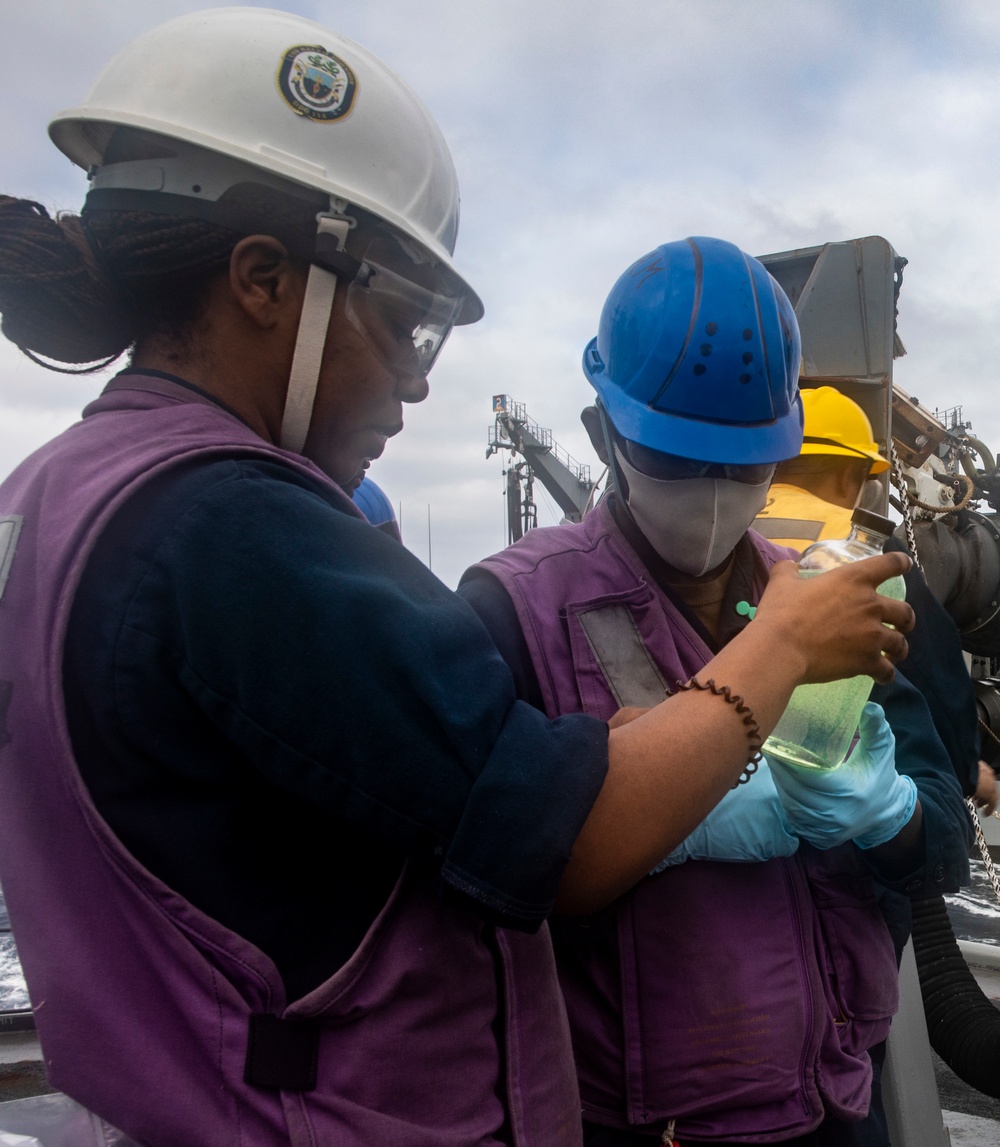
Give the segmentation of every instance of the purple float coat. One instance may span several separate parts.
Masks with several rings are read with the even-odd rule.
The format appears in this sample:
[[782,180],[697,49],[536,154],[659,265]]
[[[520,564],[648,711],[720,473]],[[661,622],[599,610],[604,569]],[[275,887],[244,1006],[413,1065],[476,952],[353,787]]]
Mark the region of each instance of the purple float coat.
[[[607,912],[556,945],[559,972],[568,1008],[585,1115],[591,1121],[626,1129],[676,1120],[676,1139],[769,1142],[807,1133],[828,1115],[857,1120],[867,1114],[872,1076],[867,1049],[884,1039],[897,1005],[897,972],[889,935],[876,907],[873,887],[852,844],[821,852],[803,843],[795,856],[752,865],[689,861],[645,880]],[[607,719],[622,705],[648,705],[707,664],[713,654],[671,599],[659,589],[619,530],[605,502],[580,524],[531,531],[523,540],[479,565],[499,579],[515,605],[549,716],[581,711]],[[789,555],[751,532],[749,538],[767,566]]]
[[[547,931],[532,936],[494,928],[439,901],[433,881],[406,866],[392,895],[351,960],[305,998],[288,1002],[278,970],[264,953],[192,906],[142,867],[124,848],[97,813],[74,763],[60,686],[64,636],[75,587],[96,539],[113,514],[145,481],[182,462],[242,455],[278,461],[333,486],[312,464],[262,441],[239,420],[195,393],[161,379],[132,375],[112,383],[79,423],[31,457],[0,488],[0,542],[21,526],[0,607],[0,719],[6,698],[6,725],[0,720],[0,873],[35,1013],[50,1081],[145,1145],[348,1147],[508,1147],[578,1147],[579,1103]],[[254,1013],[313,1022],[316,1086],[310,1090],[262,1088],[244,1082],[249,1020]],[[348,497],[337,491],[345,513],[356,514]]]

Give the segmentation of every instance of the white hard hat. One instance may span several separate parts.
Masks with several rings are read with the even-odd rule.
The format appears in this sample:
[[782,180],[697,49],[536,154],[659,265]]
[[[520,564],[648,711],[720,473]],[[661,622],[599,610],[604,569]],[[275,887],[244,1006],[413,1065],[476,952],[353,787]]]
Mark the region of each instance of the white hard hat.
[[[449,150],[433,118],[412,91],[367,50],[321,25],[289,13],[255,8],[224,8],[192,13],[160,25],[125,46],[100,75],[82,106],[59,113],[48,127],[54,144],[91,175],[91,189],[85,209],[152,210],[200,217],[239,229],[225,195],[247,181],[279,189],[303,188],[320,195],[326,208],[318,210],[315,247],[305,254],[311,264],[285,403],[281,445],[300,452],[308,432],[337,278],[349,284],[344,312],[383,359],[400,348],[378,336],[385,310],[406,313],[411,343],[394,368],[426,373],[454,323],[474,323],[484,314],[481,301],[451,262],[459,221],[458,184]],[[387,226],[399,245],[394,255],[370,228],[371,217]],[[360,222],[367,240],[355,259],[348,254],[348,233]]]
[[[482,314],[482,303],[451,263],[459,220],[458,184],[451,157],[440,130],[416,95],[378,59],[354,42],[312,21],[284,12],[253,8],[221,8],[189,14],[160,25],[127,44],[103,71],[82,106],[56,114],[48,129],[54,143],[74,162],[87,170],[100,167],[116,128],[128,127],[192,144],[364,209],[412,239],[461,282],[467,292],[458,322],[475,322]],[[155,162],[132,165],[137,190],[159,191]],[[209,189],[194,183],[193,200]],[[114,184],[121,188],[122,171]]]

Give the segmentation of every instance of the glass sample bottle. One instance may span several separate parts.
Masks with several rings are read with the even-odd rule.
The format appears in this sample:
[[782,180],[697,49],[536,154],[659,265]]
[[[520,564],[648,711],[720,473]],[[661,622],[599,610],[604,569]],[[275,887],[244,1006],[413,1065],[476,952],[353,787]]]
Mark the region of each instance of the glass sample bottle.
[[[874,684],[871,677],[863,675],[829,683],[801,685],[795,689],[785,711],[764,746],[765,754],[802,767],[834,769],[844,761],[856,732],[862,709]],[[867,510],[859,509],[852,514],[852,530],[847,538],[817,542],[804,551],[799,563],[800,576],[815,576],[841,565],[879,554],[894,527],[890,520]],[[899,600],[905,599],[905,582],[898,574],[877,587],[880,594]]]

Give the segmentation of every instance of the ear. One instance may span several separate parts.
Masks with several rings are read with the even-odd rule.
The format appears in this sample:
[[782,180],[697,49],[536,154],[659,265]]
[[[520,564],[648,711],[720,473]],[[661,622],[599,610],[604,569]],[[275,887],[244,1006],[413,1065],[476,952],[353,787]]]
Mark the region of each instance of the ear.
[[857,465],[855,459],[845,459],[836,471],[837,492],[840,497],[842,505],[846,507],[856,507],[871,468]]
[[293,262],[286,248],[274,237],[263,235],[253,235],[240,240],[231,253],[229,272],[229,285],[237,305],[254,325],[262,329],[269,329],[290,318],[297,320],[301,308],[304,291],[305,275]]
[[603,465],[608,466],[609,461],[599,412],[595,404],[582,409],[581,420],[587,432],[595,452]]

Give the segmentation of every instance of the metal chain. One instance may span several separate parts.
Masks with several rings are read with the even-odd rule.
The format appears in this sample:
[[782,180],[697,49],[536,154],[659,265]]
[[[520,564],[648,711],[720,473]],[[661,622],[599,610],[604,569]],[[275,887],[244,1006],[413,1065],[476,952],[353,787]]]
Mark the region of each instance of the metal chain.
[[[915,536],[910,508],[911,498],[903,475],[902,466],[894,445],[890,440],[889,451],[894,483],[901,494],[901,506],[908,548],[915,565],[922,570],[918,557]],[[976,839],[986,872],[999,905],[1000,903],[1000,881],[986,842],[976,807],[972,798],[967,798],[966,803],[972,822]],[[979,723],[994,740],[1000,741],[980,718]]]
[[896,451],[894,443],[890,439],[889,446],[889,451],[894,483],[901,494],[901,505],[908,549],[915,565],[922,571],[918,556],[915,536],[910,508],[910,497],[903,473],[901,462]]
[[934,516],[942,516],[965,508],[975,495],[976,485],[972,478],[965,474],[955,475],[964,483],[965,491],[959,501],[943,506],[933,506],[910,494],[905,487],[901,464],[893,444],[890,444],[890,457],[893,464],[893,482],[904,496],[904,516],[907,526],[907,538],[912,537],[908,510],[909,506],[915,506]]
[[[976,838],[986,871],[998,903],[1000,903],[1000,880],[990,855],[981,824],[979,816],[972,798],[967,798],[966,802],[971,814]],[[989,737],[1000,745],[1000,740],[981,717],[977,719],[979,724]],[[1000,820],[1000,814],[994,811],[991,815]]]
[[977,842],[986,872],[991,884],[998,903],[1000,903],[1000,879],[998,875],[988,848],[978,814],[972,798],[966,798],[966,804],[969,809]]

